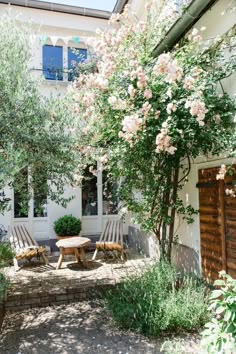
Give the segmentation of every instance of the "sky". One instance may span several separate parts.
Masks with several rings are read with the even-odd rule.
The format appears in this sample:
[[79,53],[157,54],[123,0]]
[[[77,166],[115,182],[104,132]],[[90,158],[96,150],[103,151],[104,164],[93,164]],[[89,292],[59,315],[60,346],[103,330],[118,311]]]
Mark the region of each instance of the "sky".
[[39,1],[50,2],[61,4],[76,6],[95,9],[99,10],[103,10],[112,12],[114,8],[117,1],[118,0],[52,0],[54,1],[48,0],[41,0]]

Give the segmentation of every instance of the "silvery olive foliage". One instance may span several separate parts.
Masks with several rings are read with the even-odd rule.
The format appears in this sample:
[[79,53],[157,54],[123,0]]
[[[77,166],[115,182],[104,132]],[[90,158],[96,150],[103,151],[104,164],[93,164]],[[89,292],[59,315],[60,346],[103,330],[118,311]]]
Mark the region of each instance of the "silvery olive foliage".
[[[26,203],[21,207],[28,208],[28,201],[36,189],[39,200],[40,194],[60,203],[67,202],[63,197],[64,185],[72,180],[72,172],[75,162],[74,146],[73,125],[72,113],[70,107],[70,103],[64,99],[57,97],[47,99],[42,97],[39,91],[39,83],[33,76],[31,69],[33,28],[26,24],[21,23],[18,19],[10,16],[2,16],[0,23],[0,140],[0,189],[9,186],[14,186],[18,193],[22,193]],[[24,189],[24,175],[23,171],[28,171],[28,185]],[[7,204],[1,203],[0,207],[3,212]]]

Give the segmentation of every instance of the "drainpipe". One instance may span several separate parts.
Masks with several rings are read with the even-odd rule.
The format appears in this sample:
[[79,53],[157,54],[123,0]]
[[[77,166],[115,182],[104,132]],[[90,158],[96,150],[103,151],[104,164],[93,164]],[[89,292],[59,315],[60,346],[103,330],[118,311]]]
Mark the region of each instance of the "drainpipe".
[[201,17],[211,6],[219,0],[193,0],[187,8],[183,14],[174,24],[170,29],[162,40],[155,47],[153,52],[153,56],[156,57],[162,53],[171,49],[183,36]]

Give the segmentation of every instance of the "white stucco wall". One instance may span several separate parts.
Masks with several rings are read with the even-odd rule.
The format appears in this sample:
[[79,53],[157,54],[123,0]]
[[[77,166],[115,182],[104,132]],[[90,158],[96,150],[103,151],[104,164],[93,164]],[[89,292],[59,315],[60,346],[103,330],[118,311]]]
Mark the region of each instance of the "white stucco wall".
[[[236,22],[236,12],[225,11],[228,6],[232,2],[228,0],[220,0],[196,23],[194,27],[200,30],[203,26],[207,29],[202,33],[203,39],[209,39],[223,34],[229,30]],[[192,167],[190,175],[188,177],[188,181],[180,194],[186,204],[191,204],[194,208],[199,209],[199,196],[198,188],[196,188],[196,184],[198,181],[198,170],[210,167],[216,167],[222,164],[230,164],[234,160],[227,158],[228,154],[223,152],[220,157],[214,157],[210,158],[204,157],[198,157]],[[179,216],[177,219],[177,227],[176,232],[179,236],[180,243],[194,249],[199,255],[199,261],[200,259],[200,237],[199,216],[196,216],[194,224],[186,225]],[[235,97],[236,91],[236,73],[222,82],[225,91]]]
[[[42,44],[39,36],[48,36],[46,44],[52,44],[51,37],[53,36],[58,38],[56,45],[63,46],[63,66],[67,69],[67,47],[71,47],[86,48],[86,42],[89,37],[94,36],[97,28],[105,29],[109,22],[106,20],[62,13],[23,7],[0,4],[0,17],[4,14],[9,14],[13,17],[18,16],[19,21],[32,24],[32,35],[34,35],[32,39],[32,59],[29,65],[35,78],[41,78],[39,87],[42,95],[46,97],[52,94],[58,95],[59,94],[63,96],[66,92],[68,84],[66,74],[63,81],[44,80],[41,69],[43,60],[42,55]],[[51,201],[48,202],[47,211],[48,209],[48,217],[37,218],[33,217],[33,203],[30,201],[29,218],[20,218],[14,219],[14,194],[12,190],[6,188],[5,192],[12,200],[12,206],[10,211],[0,216],[0,224],[2,224],[7,228],[12,222],[20,222],[26,224],[29,229],[37,240],[47,240],[56,238],[53,228],[53,223],[57,218],[66,214],[71,214],[81,219],[82,215],[81,188],[74,189],[65,186],[64,197],[74,196],[74,198],[65,208]],[[101,230],[107,217],[103,217],[99,222],[99,230],[98,230],[96,221],[88,217],[82,224],[83,228],[82,231],[86,233],[96,233]],[[77,45],[71,39],[67,44],[62,39],[79,37],[80,41]],[[98,184],[101,185],[101,178]]]
[[[176,217],[176,225],[175,232],[179,237],[179,251],[174,246],[173,254],[176,264],[181,267],[192,271],[194,270],[198,272],[198,267],[201,268],[200,263],[200,238],[199,215],[197,215],[193,224],[187,225],[185,221],[179,216]],[[236,22],[236,11],[225,11],[232,2],[231,0],[219,0],[212,8],[208,10],[198,22],[193,26],[199,30],[203,27],[207,27],[205,31],[201,32],[203,38],[207,40],[217,36],[220,36],[229,30]],[[221,157],[216,157],[208,158],[203,156],[197,158],[192,166],[191,172],[188,177],[188,181],[182,190],[179,194],[184,201],[186,206],[190,203],[195,209],[199,209],[199,200],[198,189],[196,185],[198,181],[198,170],[206,168],[220,166],[222,164],[230,164],[234,160],[227,158],[227,153],[222,153]],[[225,91],[234,97],[236,94],[236,73],[222,82]],[[143,247],[145,254],[150,255],[154,247],[148,245],[148,235],[146,235],[145,245]],[[130,233],[132,244],[135,244],[135,240],[131,234],[140,233],[138,225],[131,225],[131,228],[135,228]],[[137,6],[138,13],[142,14],[142,7],[137,0],[133,0],[132,3]],[[158,252],[155,250],[155,256],[158,256]],[[144,8],[145,1],[142,4]],[[221,90],[219,86],[219,93]]]

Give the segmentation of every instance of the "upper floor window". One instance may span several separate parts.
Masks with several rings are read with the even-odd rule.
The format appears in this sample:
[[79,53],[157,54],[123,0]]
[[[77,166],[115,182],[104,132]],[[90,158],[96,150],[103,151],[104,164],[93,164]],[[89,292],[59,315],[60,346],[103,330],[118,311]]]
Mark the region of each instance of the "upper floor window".
[[76,64],[85,61],[87,58],[87,49],[68,48],[68,81],[72,81],[74,78],[74,77],[78,75]]
[[63,80],[63,50],[62,46],[44,45],[43,48],[43,73],[45,78],[49,80]]

